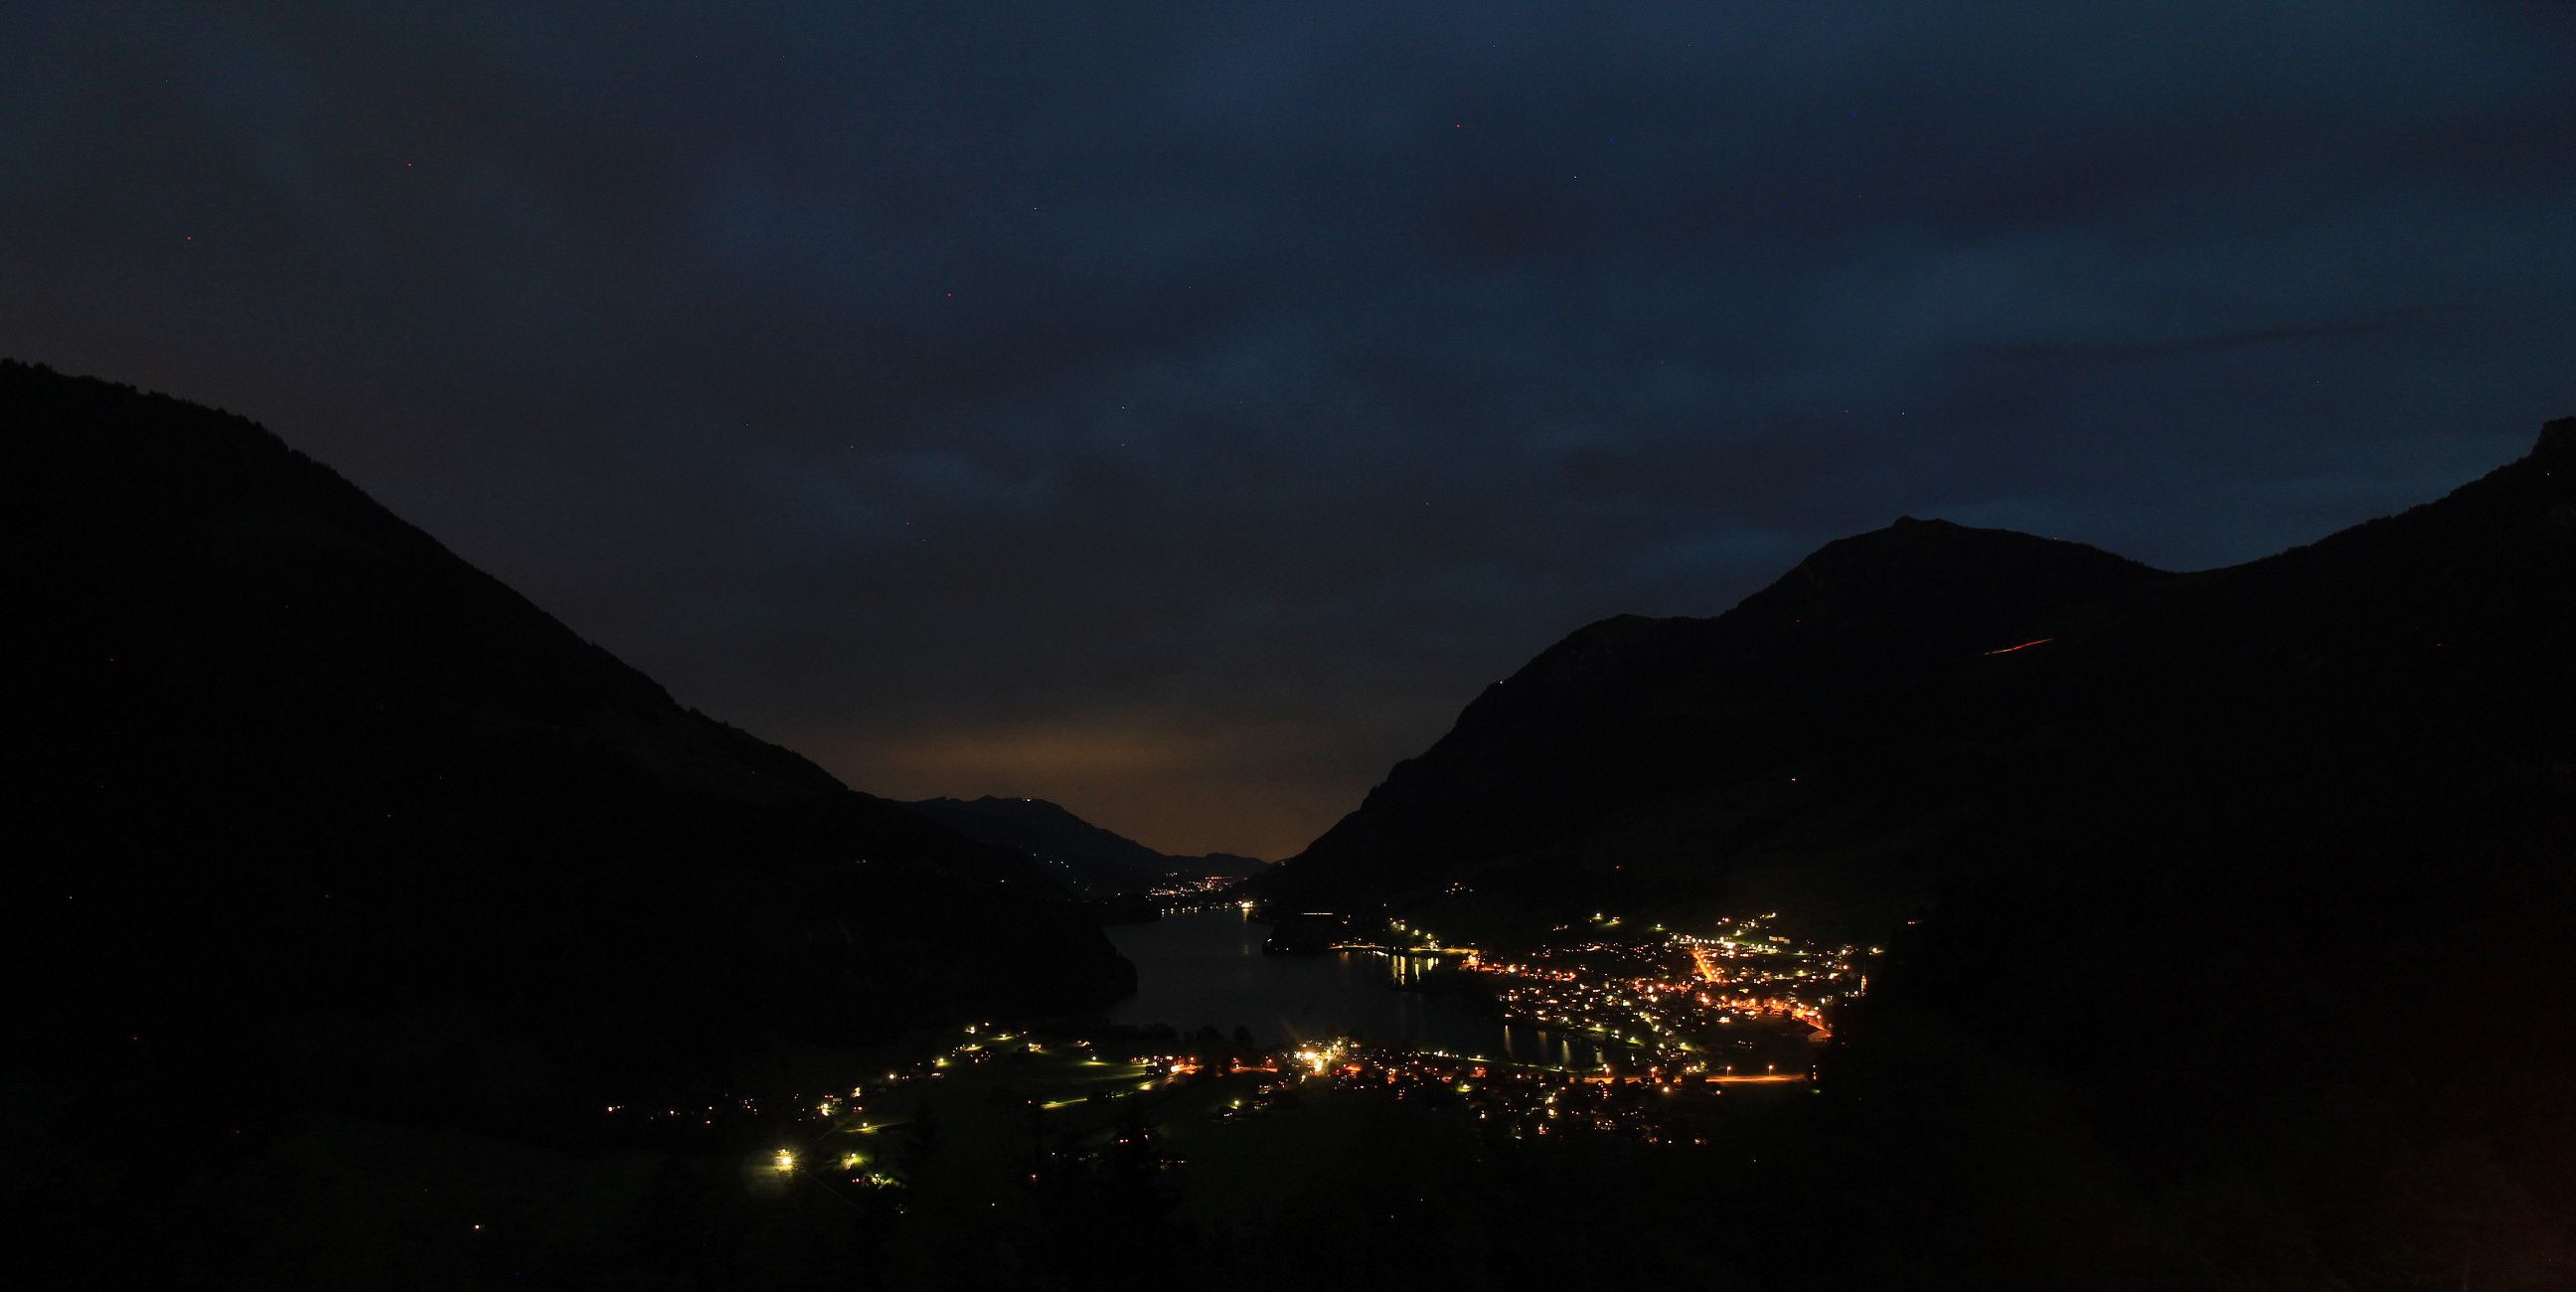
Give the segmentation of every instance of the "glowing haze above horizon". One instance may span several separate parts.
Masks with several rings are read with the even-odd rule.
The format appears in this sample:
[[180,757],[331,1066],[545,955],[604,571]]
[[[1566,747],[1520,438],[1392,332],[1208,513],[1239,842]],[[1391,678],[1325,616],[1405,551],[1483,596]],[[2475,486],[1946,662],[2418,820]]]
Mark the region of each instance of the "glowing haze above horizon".
[[2241,561],[2431,496],[2521,453],[2540,419],[2576,412],[2576,6],[2515,3],[1846,4],[1010,5],[910,6],[178,6],[11,6],[0,35],[0,353],[163,390],[252,415],[705,711],[804,752],[859,788],[895,797],[1037,795],[1164,850],[1291,854],[1446,728],[1462,703],[1568,631],[1611,613],[1716,614],[1829,539],[1911,514],[2062,535],[2171,568]]

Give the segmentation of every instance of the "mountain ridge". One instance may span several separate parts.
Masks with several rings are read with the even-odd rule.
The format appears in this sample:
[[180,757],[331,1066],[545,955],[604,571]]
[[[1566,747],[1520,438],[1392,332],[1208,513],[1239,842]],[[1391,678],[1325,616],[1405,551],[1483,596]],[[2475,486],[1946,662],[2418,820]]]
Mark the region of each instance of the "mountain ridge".
[[1060,805],[1044,799],[988,795],[971,800],[942,797],[910,802],[904,805],[970,838],[1024,852],[1054,867],[1082,889],[1106,893],[1138,893],[1173,879],[1257,875],[1268,863],[1231,854],[1172,855],[1163,853],[1084,819]]
[[[1540,809],[1561,805],[1573,827],[1597,822],[1639,784],[1670,792],[1728,762],[1728,754],[1666,716],[1686,712],[1705,722],[1769,723],[1825,686],[1890,671],[1900,675],[2044,636],[2052,614],[2088,597],[2174,577],[2088,546],[1907,517],[1888,527],[1828,543],[1726,613],[1708,618],[1616,616],[1581,627],[1469,702],[1452,729],[1422,755],[1398,763],[1355,811],[1271,876],[1274,888],[1312,902],[1327,895],[1308,882],[1318,871],[1345,872],[1372,848],[1403,852],[1417,869],[1434,869],[1481,846],[1531,847]],[[1427,783],[1441,779],[1474,782],[1476,791],[1416,824],[1402,820]],[[1867,680],[1839,709],[1861,703],[1890,684]],[[1943,570],[1966,572],[1927,596]]]
[[[109,383],[0,363],[11,512],[0,526],[0,562],[17,605],[45,629],[12,642],[22,734],[48,757],[16,790],[35,861],[10,873],[20,945],[79,985],[39,1011],[72,1056],[89,1052],[82,1017],[146,1020],[175,1042],[227,1045],[190,1003],[224,996],[272,1021],[470,1005],[469,1012],[565,1069],[612,1073],[679,1048],[710,1058],[784,1037],[852,1039],[927,1016],[1114,997],[1129,972],[1095,931],[1007,882],[1018,861],[840,784],[806,759],[676,704],[661,687],[248,419]],[[950,951],[945,929],[975,929],[1062,964],[1051,976]],[[533,1030],[569,994],[574,1026]],[[199,966],[175,980],[154,967],[175,961]]]
[[[1779,926],[1873,947],[1866,994],[1837,1010],[1813,1107],[1783,1177],[1851,1214],[1904,1217],[1906,1234],[2012,1234],[2017,1257],[2034,1197],[2081,1198],[2054,1236],[2101,1269],[2128,1251],[2262,1251],[2264,1286],[2429,1286],[2478,1276],[2542,1287],[2564,1277],[2566,1224],[2576,1205],[2576,873],[2576,420],[2558,420],[2528,454],[2429,502],[2258,560],[2209,571],[2143,574],[1889,638],[1884,615],[1804,661],[1758,650],[1775,620],[1610,621],[1578,631],[1540,660],[1609,661],[1555,708],[1518,698],[1522,677],[1481,694],[1451,733],[1261,886],[1282,904],[1399,916],[1450,941],[1506,949],[1610,911],[1634,929],[1777,911]],[[1901,1283],[1927,1266],[1916,1241],[1881,1242],[1859,1227],[1828,1284]],[[1784,605],[1846,579],[1830,569],[1756,593]],[[1901,589],[1919,605],[1944,603],[1936,585]],[[1751,661],[1750,676],[1693,673]]]
[[[2294,631],[2289,615],[2313,616],[2355,642],[2387,635],[2376,625],[2430,617],[2470,629],[2486,612],[2445,595],[2442,579],[2373,585],[2375,568],[2401,556],[2385,548],[2476,541],[2495,525],[2520,523],[2523,542],[2539,544],[2568,524],[2565,504],[2537,506],[2523,522],[2468,514],[2576,449],[2576,419],[2550,422],[2530,455],[2433,502],[2241,565],[2186,573],[2164,573],[2082,545],[1912,518],[1825,545],[1732,609],[1711,618],[1616,616],[1581,627],[1469,702],[1451,729],[1421,755],[1398,762],[1362,804],[1274,874],[1272,886],[1303,901],[1370,902],[1460,879],[1455,867],[1547,850],[1580,850],[1579,835],[1645,798],[1829,752],[1834,733],[1867,730],[1870,707],[1965,703],[1933,682],[1970,684],[1981,661],[2027,673],[2060,674],[2079,655],[2159,678],[2171,673],[2116,647],[2123,637],[2154,641],[2221,669],[2215,658]],[[2247,621],[2243,633],[2195,636],[2189,625],[2231,615]],[[1760,746],[1737,758],[1715,744],[1726,737]],[[1952,713],[1962,732],[1993,720]],[[1373,852],[1387,863],[1364,880]],[[1556,812],[1533,841],[1533,821]]]

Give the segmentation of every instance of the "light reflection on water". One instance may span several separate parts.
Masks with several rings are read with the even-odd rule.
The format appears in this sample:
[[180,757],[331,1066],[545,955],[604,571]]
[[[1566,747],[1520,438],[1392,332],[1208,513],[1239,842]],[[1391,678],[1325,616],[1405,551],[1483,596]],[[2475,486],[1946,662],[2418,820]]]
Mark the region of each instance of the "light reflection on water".
[[1112,1020],[1136,1024],[1166,1023],[1187,1032],[1209,1024],[1229,1034],[1242,1025],[1264,1046],[1351,1036],[1368,1041],[1538,1064],[1591,1067],[1603,1062],[1605,1051],[1582,1035],[1505,1024],[1485,1016],[1473,1001],[1393,988],[1441,962],[1436,959],[1351,952],[1297,956],[1265,956],[1260,948],[1270,926],[1252,922],[1238,910],[1219,909],[1169,916],[1155,923],[1109,926],[1108,936],[1138,968],[1138,992],[1110,1009]]

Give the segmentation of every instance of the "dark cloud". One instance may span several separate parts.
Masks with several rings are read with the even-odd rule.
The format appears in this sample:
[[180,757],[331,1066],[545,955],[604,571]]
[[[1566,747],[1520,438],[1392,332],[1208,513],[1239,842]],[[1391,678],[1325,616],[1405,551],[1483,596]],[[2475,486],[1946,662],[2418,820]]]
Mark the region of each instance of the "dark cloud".
[[2237,561],[2430,495],[2519,451],[2535,422],[2576,408],[2565,377],[2576,325],[2576,10],[2548,3],[2184,3],[2109,12],[2086,6],[1681,5],[847,6],[16,7],[0,31],[0,351],[171,390],[255,414],[701,706],[794,744],[881,793],[1042,793],[1167,848],[1291,851],[1495,676],[1593,616],[1718,611],[1824,540],[1910,512],[2086,539],[2171,567]]

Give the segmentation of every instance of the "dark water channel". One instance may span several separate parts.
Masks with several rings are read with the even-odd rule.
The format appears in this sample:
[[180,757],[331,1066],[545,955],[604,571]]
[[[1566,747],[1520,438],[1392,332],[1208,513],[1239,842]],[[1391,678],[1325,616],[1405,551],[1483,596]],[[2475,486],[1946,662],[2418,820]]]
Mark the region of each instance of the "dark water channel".
[[1120,951],[1138,966],[1139,992],[1111,1009],[1113,1020],[1140,1024],[1167,1023],[1186,1032],[1209,1024],[1227,1032],[1244,1025],[1262,1045],[1351,1037],[1374,1043],[1539,1064],[1590,1067],[1603,1062],[1604,1052],[1585,1035],[1505,1024],[1487,1016],[1474,1000],[1397,989],[1396,984],[1434,963],[1427,959],[1360,952],[1268,957],[1260,949],[1269,929],[1231,908],[1168,916],[1155,923],[1111,926],[1107,931]]

